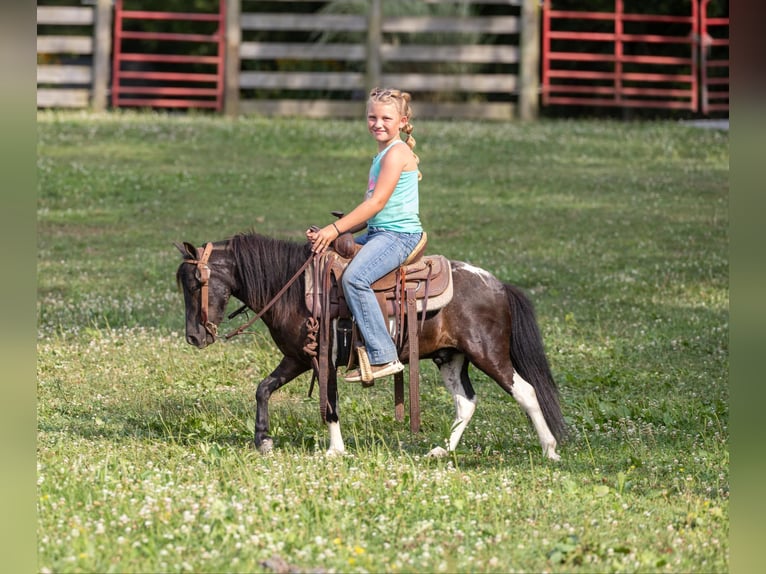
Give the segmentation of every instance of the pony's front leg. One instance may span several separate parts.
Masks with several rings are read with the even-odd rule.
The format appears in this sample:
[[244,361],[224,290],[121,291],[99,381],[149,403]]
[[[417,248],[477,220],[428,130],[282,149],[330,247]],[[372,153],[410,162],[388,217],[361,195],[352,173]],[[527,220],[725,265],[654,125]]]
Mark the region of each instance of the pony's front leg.
[[272,373],[261,381],[256,392],[256,414],[254,442],[258,451],[265,454],[273,449],[273,440],[269,435],[269,416],[268,403],[272,393],[301,374],[307,371],[308,367],[303,363],[293,358],[283,357],[282,361]]
[[330,369],[328,384],[328,406],[326,414],[326,425],[327,423],[330,439],[330,444],[326,454],[328,456],[336,456],[345,454],[345,447],[341,432],[337,408],[337,371]]
[[452,395],[456,410],[455,419],[452,425],[447,450],[442,447],[437,447],[431,450],[427,456],[440,458],[455,450],[475,411],[476,405],[476,397],[468,375],[468,365],[465,355],[457,353],[447,357],[438,357],[434,360],[439,369],[445,385]]

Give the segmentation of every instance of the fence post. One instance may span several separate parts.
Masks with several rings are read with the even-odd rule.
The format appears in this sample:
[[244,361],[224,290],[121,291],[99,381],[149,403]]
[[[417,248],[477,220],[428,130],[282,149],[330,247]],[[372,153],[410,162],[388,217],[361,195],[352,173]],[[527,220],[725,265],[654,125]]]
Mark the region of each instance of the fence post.
[[92,106],[93,110],[98,112],[105,111],[107,107],[107,95],[109,82],[110,64],[110,56],[112,40],[112,0],[98,0],[95,8],[93,65]]
[[240,91],[240,56],[241,34],[240,22],[241,0],[219,0],[226,2],[226,19],[225,26],[226,42],[224,92],[224,114],[235,118],[239,113]]
[[540,0],[523,0],[521,12],[520,56],[519,77],[520,84],[519,95],[519,118],[525,121],[537,119],[539,107],[538,103],[540,52],[539,44],[540,40]]
[[379,86],[381,81],[382,71],[381,57],[380,57],[382,42],[382,6],[380,0],[370,0],[369,5],[367,43],[366,66],[366,91],[367,93],[375,87]]

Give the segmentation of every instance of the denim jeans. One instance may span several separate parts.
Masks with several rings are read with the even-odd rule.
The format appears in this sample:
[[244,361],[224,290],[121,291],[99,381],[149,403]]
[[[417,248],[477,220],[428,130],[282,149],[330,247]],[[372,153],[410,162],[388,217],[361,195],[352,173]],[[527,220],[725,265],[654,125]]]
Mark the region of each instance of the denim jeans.
[[368,233],[355,240],[364,246],[353,258],[344,272],[342,278],[343,288],[347,303],[362,335],[371,364],[376,365],[387,363],[397,358],[397,350],[371,286],[377,280],[398,267],[405,261],[419,241],[423,233],[400,233],[372,228],[368,228]]

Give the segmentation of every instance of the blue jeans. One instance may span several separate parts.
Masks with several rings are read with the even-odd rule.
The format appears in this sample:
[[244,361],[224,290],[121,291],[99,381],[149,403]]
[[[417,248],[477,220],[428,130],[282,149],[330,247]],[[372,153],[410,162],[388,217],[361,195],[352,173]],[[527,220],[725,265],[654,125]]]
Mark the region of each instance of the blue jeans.
[[397,350],[371,286],[374,282],[401,265],[410,254],[422,236],[422,232],[412,233],[400,233],[372,228],[368,228],[368,232],[355,240],[364,246],[353,258],[344,272],[342,278],[343,288],[347,303],[362,335],[371,364],[376,365],[385,364],[398,358]]

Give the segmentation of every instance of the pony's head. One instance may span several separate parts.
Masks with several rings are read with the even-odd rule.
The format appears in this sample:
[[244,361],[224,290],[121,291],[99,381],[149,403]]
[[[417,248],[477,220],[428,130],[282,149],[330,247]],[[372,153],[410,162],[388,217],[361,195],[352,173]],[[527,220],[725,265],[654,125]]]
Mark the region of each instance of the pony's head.
[[176,273],[177,284],[183,293],[185,305],[185,321],[186,341],[200,349],[215,342],[218,328],[224,317],[226,306],[231,295],[233,287],[231,258],[226,255],[224,245],[209,243],[199,249],[187,242],[174,244],[184,257]]

